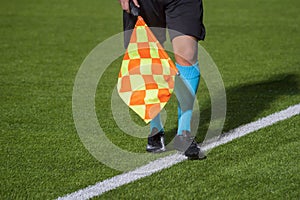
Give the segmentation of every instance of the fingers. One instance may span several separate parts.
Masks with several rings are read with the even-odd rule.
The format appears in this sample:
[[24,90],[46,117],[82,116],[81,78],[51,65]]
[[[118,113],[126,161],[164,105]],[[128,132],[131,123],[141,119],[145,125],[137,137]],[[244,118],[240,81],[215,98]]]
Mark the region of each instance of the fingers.
[[138,2],[138,0],[133,0],[133,2],[135,5],[136,6],[139,8],[140,6]]
[[119,0],[120,3],[123,10],[129,13],[130,12],[129,5],[129,0]]
[[[128,13],[130,13],[129,0],[119,0],[119,1],[121,5],[122,9]],[[138,0],[132,0],[132,1],[135,5],[136,6],[139,8],[140,6],[138,2]]]

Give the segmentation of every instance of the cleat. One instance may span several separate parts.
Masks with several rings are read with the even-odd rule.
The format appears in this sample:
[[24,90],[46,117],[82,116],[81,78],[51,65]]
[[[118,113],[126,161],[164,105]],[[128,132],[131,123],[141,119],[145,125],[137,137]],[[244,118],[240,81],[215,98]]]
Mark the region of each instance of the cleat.
[[158,131],[158,129],[157,128],[153,128],[151,133],[148,137],[148,143],[146,149],[146,151],[153,153],[157,153],[162,152],[166,150],[165,148],[164,137],[164,131]]
[[194,139],[190,132],[186,131],[183,131],[182,135],[176,135],[174,141],[174,148],[179,151],[184,152],[184,155],[188,157],[188,159],[194,160],[197,159],[205,159],[206,157],[206,155],[201,150],[199,146]]

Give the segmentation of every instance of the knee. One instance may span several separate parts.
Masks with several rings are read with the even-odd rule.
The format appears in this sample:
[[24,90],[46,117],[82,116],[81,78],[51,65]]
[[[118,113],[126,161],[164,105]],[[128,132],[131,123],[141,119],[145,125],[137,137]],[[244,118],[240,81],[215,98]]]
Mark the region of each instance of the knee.
[[183,66],[188,66],[192,65],[197,61],[198,51],[198,45],[197,41],[194,37],[190,36],[179,36],[177,37],[172,40],[175,57],[175,59],[177,63]]
[[184,48],[182,49],[177,52],[173,52],[175,53],[175,59],[178,64],[182,66],[189,66],[195,64],[197,60],[197,54],[196,50],[188,48]]

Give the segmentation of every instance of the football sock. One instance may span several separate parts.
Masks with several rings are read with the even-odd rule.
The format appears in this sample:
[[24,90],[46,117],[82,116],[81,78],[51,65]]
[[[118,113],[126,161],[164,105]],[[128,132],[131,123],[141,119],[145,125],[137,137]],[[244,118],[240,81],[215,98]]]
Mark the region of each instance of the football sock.
[[[175,90],[176,96],[178,100],[178,129],[177,134],[180,135],[182,134],[182,131],[191,131],[191,123],[192,113],[194,101],[198,86],[200,78],[200,71],[198,66],[198,62],[196,62],[196,63],[190,66],[182,66],[177,63],[176,62],[176,66],[179,72],[180,72],[180,76],[182,81],[185,85],[185,87],[181,87],[181,86],[176,87],[176,83],[175,86]],[[187,96],[187,94],[186,87],[189,91]],[[183,111],[183,106],[185,107]]]
[[[150,125],[150,132],[152,132],[153,128],[157,128],[158,132],[163,131],[163,126],[161,121],[160,112],[155,118],[151,120]],[[154,134],[156,134],[155,132]]]

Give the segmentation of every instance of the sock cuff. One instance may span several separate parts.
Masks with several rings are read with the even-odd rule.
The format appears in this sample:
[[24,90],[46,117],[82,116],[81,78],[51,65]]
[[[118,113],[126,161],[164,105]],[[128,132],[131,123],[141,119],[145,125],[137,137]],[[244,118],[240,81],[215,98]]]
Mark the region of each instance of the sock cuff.
[[196,63],[190,66],[184,66],[180,65],[177,63],[176,62],[176,66],[180,74],[181,75],[185,78],[187,79],[191,79],[196,78],[200,76],[200,72],[198,61]]

